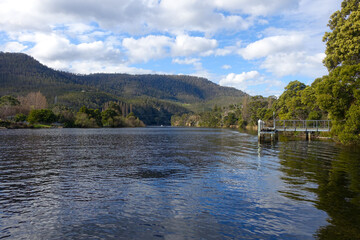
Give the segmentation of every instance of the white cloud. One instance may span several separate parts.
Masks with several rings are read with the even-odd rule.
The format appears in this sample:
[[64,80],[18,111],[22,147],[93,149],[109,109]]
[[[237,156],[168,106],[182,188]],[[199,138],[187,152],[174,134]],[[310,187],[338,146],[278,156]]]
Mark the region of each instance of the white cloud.
[[341,9],[341,0],[299,0],[299,7],[292,11],[288,11],[284,12],[286,22],[287,21],[292,22],[296,21],[302,25],[295,26],[298,28],[311,28],[320,32],[322,32],[327,29],[327,24],[331,15],[337,10]]
[[123,46],[127,49],[128,53],[129,60],[132,62],[146,62],[152,59],[156,59],[168,56],[169,49],[172,44],[172,39],[166,36],[159,36],[149,35],[149,36],[137,39],[131,38],[125,38],[123,41]]
[[68,29],[67,31],[72,34],[81,34],[88,33],[94,30],[94,26],[88,25],[89,24],[79,23],[69,23],[65,25]]
[[28,30],[46,31],[50,31],[51,29],[49,26],[48,21],[50,17],[47,12],[41,12],[41,2],[38,0],[29,0],[25,1],[17,0],[2,0],[0,3],[0,29],[8,31],[21,31],[25,29]]
[[248,45],[244,48],[239,50],[238,52],[244,59],[248,60],[260,58],[264,57],[280,52],[285,52],[300,49],[303,45],[305,37],[303,35],[297,34],[298,35],[276,36],[268,37],[252,43]]
[[172,63],[173,61],[173,63],[182,64],[190,65],[198,63],[201,60],[198,58],[187,58],[183,59],[175,58],[177,59],[173,59]]
[[259,81],[263,81],[263,78],[259,72],[255,71],[252,71],[248,72],[244,72],[240,74],[231,73],[226,76],[225,78],[221,79],[219,83],[221,86],[225,86],[234,87],[241,90],[246,90],[249,84],[253,84]]
[[104,0],[100,2],[93,0],[78,0],[74,1],[66,0],[2,0],[0,4],[0,28],[8,30],[21,30],[25,29],[32,30],[51,31],[51,27],[60,24],[67,24],[71,27],[70,31],[84,31],[83,27],[92,22],[98,23],[101,28],[115,32],[124,32],[132,34],[149,34],[153,32],[180,33],[196,31],[208,34],[226,30],[245,30],[259,21],[264,24],[268,22],[263,18],[256,20],[260,15],[265,16],[282,13],[298,7],[299,0],[256,0],[252,1],[244,0],[211,0],[207,1],[199,0],[184,0],[180,1],[166,0]]
[[217,45],[217,41],[213,39],[209,39],[201,37],[194,37],[186,35],[180,35],[175,38],[171,38],[166,36],[158,35],[150,35],[139,39],[129,38],[125,38],[123,41],[123,47],[127,49],[128,54],[130,62],[146,62],[152,59],[166,58],[170,56],[174,57],[185,56],[197,55],[206,56],[211,54]]
[[227,70],[233,68],[229,65],[226,64],[222,66],[222,70],[223,69]]
[[186,35],[180,35],[176,37],[175,43],[172,48],[172,55],[175,56],[189,56],[195,54],[199,54],[204,56],[212,54],[213,52],[212,50],[216,48],[217,46],[217,41],[213,39],[208,39],[201,37],[193,37]]
[[171,61],[174,63],[185,65],[193,65],[195,72],[188,75],[199,77],[210,79],[214,79],[216,76],[208,71],[209,70],[204,69],[200,60],[200,58],[186,58],[182,59],[178,58],[176,58]]
[[4,52],[21,52],[27,48],[27,46],[22,44],[18,42],[8,42],[2,47],[0,48],[2,48]]
[[166,29],[166,31],[178,34],[182,32],[197,31],[207,33],[213,33],[219,31],[234,29],[238,30],[243,29],[241,30],[248,29],[253,24],[253,20],[250,18],[245,19],[236,13],[234,15],[230,10],[226,15],[221,12],[219,6],[213,1],[191,0],[174,1],[172,0],[162,0],[154,10],[152,17],[150,21],[153,27],[157,29]]
[[171,62],[184,65],[193,65],[196,71],[195,75],[199,76],[200,75],[204,77],[205,73],[204,75],[205,72],[208,77],[209,75],[209,73],[204,69],[203,68],[202,63],[201,63],[199,58],[188,58],[182,59],[176,58]]
[[[112,38],[106,39],[102,41],[96,41],[85,43],[81,43],[77,44],[73,43],[65,36],[54,33],[49,34],[41,33],[31,34],[29,33],[16,36],[19,42],[31,42],[34,46],[23,51],[31,55],[47,66],[57,69],[74,71],[74,69],[79,70],[79,68],[74,68],[73,65],[82,65],[79,63],[84,62],[85,65],[89,62],[94,62],[93,66],[97,65],[102,66],[121,64],[123,55],[120,50],[114,47]],[[25,49],[26,46],[17,43],[16,46]],[[93,72],[95,72],[89,68],[83,68]],[[77,71],[82,73],[85,71],[81,70]]]
[[55,34],[44,34],[40,33],[32,36],[30,35],[26,38],[35,42],[35,46],[27,52],[39,59],[56,60],[86,60],[93,59],[105,61],[119,57],[120,55],[120,50],[114,48],[110,45],[103,41],[97,41],[88,43],[84,43],[76,44],[70,42],[70,40],[63,36]]
[[247,14],[256,15],[256,16],[261,15],[265,16],[277,12],[288,11],[292,9],[296,9],[299,4],[299,0],[274,0],[270,1],[266,0],[251,0],[253,1],[245,0],[226,0],[228,1],[220,0],[214,0],[215,6],[222,9],[232,12],[239,12]]
[[71,66],[68,70],[72,72],[80,73],[84,74],[93,73],[118,73],[139,74],[166,74],[163,72],[157,72],[152,70],[148,70],[140,68],[130,67],[124,64],[117,64],[115,63],[111,64],[103,65],[98,62],[94,60],[90,60],[88,61],[78,61],[72,62]]
[[308,54],[304,52],[292,52],[288,53],[280,53],[269,56],[266,59],[260,66],[268,71],[273,73],[277,76],[280,77],[288,75],[296,75],[298,74],[315,78],[326,74],[327,72],[326,68],[323,65],[322,61],[326,54],[320,53],[313,55]]
[[268,79],[257,71],[252,71],[248,72],[244,72],[240,74],[231,73],[226,76],[220,80],[219,85],[224,86],[233,87],[246,92],[251,95],[258,95],[267,96],[274,95],[279,96],[283,90],[285,86],[283,82],[279,80],[273,79]]

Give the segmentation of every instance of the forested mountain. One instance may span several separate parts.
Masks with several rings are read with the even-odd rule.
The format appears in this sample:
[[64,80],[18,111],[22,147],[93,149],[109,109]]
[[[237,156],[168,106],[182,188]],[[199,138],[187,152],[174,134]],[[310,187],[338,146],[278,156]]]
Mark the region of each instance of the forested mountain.
[[194,109],[202,109],[207,108],[216,103],[222,103],[226,104],[239,102],[245,93],[234,88],[222,87],[206,79],[196,77],[180,75],[140,75],[118,74],[100,74],[80,75],[54,70],[43,65],[33,58],[25,54],[19,53],[0,53],[0,97],[6,95],[21,96],[31,92],[39,91],[47,97],[48,103],[53,104],[60,104],[77,109],[84,105],[94,108],[101,108],[105,102],[118,100],[134,104],[134,112],[139,114],[139,116],[147,124],[170,124],[171,115],[189,112]]

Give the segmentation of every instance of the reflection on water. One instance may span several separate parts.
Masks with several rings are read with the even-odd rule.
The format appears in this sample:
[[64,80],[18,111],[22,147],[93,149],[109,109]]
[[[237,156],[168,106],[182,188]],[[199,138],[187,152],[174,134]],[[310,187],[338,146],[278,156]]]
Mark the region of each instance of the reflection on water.
[[[323,210],[329,215],[327,225],[320,227],[316,233],[316,237],[320,239],[360,239],[360,152],[359,148],[353,147],[343,147],[337,146],[329,147],[329,143],[319,142],[312,143],[304,142],[292,142],[281,145],[279,156],[282,166],[281,170],[287,174],[282,179],[292,187],[293,191],[289,192],[283,192],[283,194],[295,200],[312,201],[317,208]],[[309,198],[308,193],[313,193],[314,199]]]
[[0,131],[0,238],[19,239],[234,239],[311,239],[315,237],[323,239],[356,239],[359,235],[359,205],[360,171],[359,150],[343,148],[327,142],[283,142],[258,145],[256,136],[229,130],[178,128],[143,128],[139,129],[70,129],[8,130]]

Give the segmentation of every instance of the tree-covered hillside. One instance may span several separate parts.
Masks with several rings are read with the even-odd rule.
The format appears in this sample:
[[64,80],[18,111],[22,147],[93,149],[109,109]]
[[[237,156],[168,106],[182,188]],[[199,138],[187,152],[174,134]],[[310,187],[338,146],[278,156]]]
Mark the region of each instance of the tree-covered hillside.
[[234,88],[222,87],[206,79],[191,76],[169,75],[140,75],[118,74],[100,74],[80,75],[54,70],[43,65],[33,58],[25,54],[17,53],[0,53],[0,96],[11,95],[15,97],[24,96],[29,93],[39,91],[46,96],[48,103],[62,105],[78,110],[83,106],[94,108],[102,108],[103,104],[109,101],[120,101],[134,104],[134,112],[147,124],[170,124],[170,119],[172,115],[185,113],[198,109],[211,109],[215,103],[226,104],[239,101],[247,94]]
[[77,83],[83,84],[95,87],[99,89],[122,97],[131,98],[141,96],[147,96],[165,100],[169,100],[184,103],[195,103],[201,101],[207,101],[219,97],[230,96],[237,97],[241,97],[245,95],[244,93],[233,88],[222,87],[206,79],[191,76],[179,75],[139,75],[117,74],[92,74],[77,78]]

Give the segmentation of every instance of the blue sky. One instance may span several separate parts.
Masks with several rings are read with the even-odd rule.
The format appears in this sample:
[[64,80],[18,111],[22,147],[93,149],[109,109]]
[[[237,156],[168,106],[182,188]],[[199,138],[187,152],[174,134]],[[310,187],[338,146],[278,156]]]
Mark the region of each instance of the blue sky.
[[52,68],[77,73],[95,73],[100,72],[142,74],[146,73],[171,74],[184,74],[204,77],[223,86],[231,86],[253,95],[280,95],[287,84],[294,79],[309,84],[318,77],[328,73],[321,61],[324,57],[325,45],[322,41],[330,15],[341,7],[341,0],[169,0],[0,0],[0,52],[23,52],[32,56],[44,64]]

